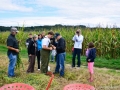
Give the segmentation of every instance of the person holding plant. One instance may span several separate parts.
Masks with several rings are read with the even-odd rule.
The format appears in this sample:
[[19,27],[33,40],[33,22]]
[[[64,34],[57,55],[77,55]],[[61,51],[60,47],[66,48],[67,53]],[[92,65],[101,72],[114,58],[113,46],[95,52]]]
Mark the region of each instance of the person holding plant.
[[92,82],[93,80],[93,76],[94,70],[93,69],[94,65],[94,61],[96,57],[96,50],[93,43],[91,41],[88,45],[88,50],[87,48],[86,54],[87,58],[86,59],[88,63],[88,68],[90,75],[89,81]]
[[50,40],[53,36],[55,34],[51,31],[49,31],[47,35],[42,39],[42,44],[41,57],[41,70],[40,68],[41,72],[42,73],[47,74],[48,70],[49,59],[50,55],[50,51],[56,47],[51,46],[50,44]]
[[38,68],[38,72],[40,69],[40,51],[42,48],[42,34],[38,34],[37,47],[37,53],[36,51],[37,58]]
[[77,59],[78,59],[77,63],[77,67],[80,67],[81,63],[80,56],[82,48],[83,39],[83,35],[81,35],[81,31],[82,30],[78,29],[75,34],[72,40],[74,41],[74,48],[72,62],[72,67],[75,67],[75,59],[77,54]]
[[7,54],[9,59],[8,74],[8,77],[14,77],[15,76],[14,71],[14,70],[16,63],[17,59],[17,55],[19,52],[19,48],[18,41],[17,41],[15,36],[19,31],[18,32],[17,28],[11,28],[11,34],[8,36],[7,41],[7,46],[8,50]]
[[35,34],[33,37],[33,40],[29,43],[28,48],[28,52],[30,61],[27,71],[27,73],[33,73],[34,71],[35,60],[37,48],[37,43],[36,43],[38,39],[38,35]]
[[65,41],[63,37],[62,39],[62,36],[58,33],[55,34],[55,38],[56,38],[58,43],[57,44],[56,49],[57,53],[56,60],[56,66],[54,74],[59,73],[60,75],[60,77],[64,77],[64,73],[65,67],[64,63],[66,55],[65,48],[66,50],[66,41]]

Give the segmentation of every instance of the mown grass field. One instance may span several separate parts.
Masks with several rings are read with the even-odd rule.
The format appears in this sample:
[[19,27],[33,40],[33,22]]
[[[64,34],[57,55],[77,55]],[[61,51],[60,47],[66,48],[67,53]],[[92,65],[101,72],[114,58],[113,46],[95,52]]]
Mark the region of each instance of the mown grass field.
[[[65,77],[60,79],[58,75],[55,75],[55,77],[50,88],[50,90],[62,90],[65,85],[72,83],[80,83],[89,84],[95,87],[96,89],[97,90],[120,90],[120,70],[116,70],[114,69],[119,69],[120,61],[120,60],[114,60],[116,59],[111,60],[107,60],[103,58],[97,58],[95,64],[96,68],[95,69],[95,78],[94,82],[91,83],[87,80],[89,77],[88,71],[86,65],[85,57],[83,55],[81,59],[82,61],[82,65],[80,69],[76,68],[72,69],[70,63],[71,65],[71,59],[72,57],[70,53],[69,54],[67,53],[65,69]],[[6,55],[6,52],[7,50],[5,45],[0,45],[0,62],[1,60],[0,67],[0,86],[3,86],[5,84],[17,82],[20,82],[29,84],[36,88],[36,90],[45,90],[45,89],[50,78],[51,77],[42,74],[38,71],[37,70],[37,63],[35,66],[35,73],[31,74],[27,74],[26,71],[28,66],[28,62],[26,50],[23,46],[23,48],[21,52],[22,59],[24,66],[24,71],[22,67],[19,72],[19,70],[17,70],[15,71],[17,76],[14,78],[8,78],[7,75],[8,59]],[[55,67],[55,63],[50,63],[51,71],[53,72]],[[113,68],[111,69],[106,69],[108,68]],[[102,67],[100,68],[97,67]],[[107,68],[104,68],[105,67]]]

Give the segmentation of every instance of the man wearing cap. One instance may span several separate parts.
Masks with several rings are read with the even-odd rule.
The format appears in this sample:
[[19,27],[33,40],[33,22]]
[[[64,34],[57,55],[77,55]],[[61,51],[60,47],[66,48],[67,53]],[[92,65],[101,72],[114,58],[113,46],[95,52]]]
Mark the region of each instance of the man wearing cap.
[[8,50],[7,54],[9,59],[8,74],[8,77],[14,77],[15,76],[14,71],[15,66],[17,59],[17,55],[19,52],[18,42],[15,37],[15,36],[19,31],[18,32],[17,28],[11,28],[11,32],[7,39],[7,46]]
[[60,77],[61,75],[63,78],[64,74],[64,70],[65,66],[64,65],[65,57],[66,53],[65,55],[66,42],[65,41],[59,33],[57,33],[56,32],[55,37],[57,40],[57,44],[56,49],[57,53],[56,60],[56,66],[54,74],[55,73],[60,73]]

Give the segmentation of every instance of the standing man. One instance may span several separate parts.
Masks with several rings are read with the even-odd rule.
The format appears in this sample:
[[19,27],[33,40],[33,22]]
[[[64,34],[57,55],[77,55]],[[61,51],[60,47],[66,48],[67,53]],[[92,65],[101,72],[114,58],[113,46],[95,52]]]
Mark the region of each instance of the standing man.
[[66,42],[65,41],[59,33],[56,33],[55,35],[55,39],[56,38],[58,42],[56,48],[57,53],[56,60],[56,64],[55,73],[60,73],[60,76],[63,77],[64,75],[64,71],[65,67],[64,64],[66,52],[65,54],[66,44]]
[[20,32],[16,29],[18,28],[11,28],[11,34],[8,36],[7,41],[7,46],[8,50],[7,54],[9,59],[8,74],[8,77],[14,77],[15,76],[14,71],[14,70],[16,63],[17,59],[17,55],[19,52],[18,42],[15,37],[15,34],[16,36],[17,32]]
[[42,40],[42,44],[41,57],[41,70],[40,68],[41,72],[42,73],[43,73],[47,74],[48,70],[49,59],[50,55],[50,51],[54,48],[56,47],[51,48],[53,47],[51,46],[50,45],[50,40],[53,36],[55,34],[51,31],[47,33],[49,34],[45,36]]
[[81,31],[82,30],[78,29],[75,34],[72,40],[74,41],[74,49],[72,61],[72,67],[75,67],[75,59],[77,54],[77,59],[78,59],[77,63],[77,67],[80,67],[81,63],[80,58],[81,50],[82,50],[83,36],[81,35]]

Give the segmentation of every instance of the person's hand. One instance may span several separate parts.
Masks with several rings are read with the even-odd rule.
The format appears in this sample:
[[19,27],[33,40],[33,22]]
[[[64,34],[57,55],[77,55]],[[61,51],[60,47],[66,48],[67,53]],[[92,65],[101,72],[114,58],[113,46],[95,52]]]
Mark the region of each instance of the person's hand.
[[56,48],[54,45],[53,49],[55,50]]
[[19,53],[19,49],[15,49],[16,52]]
[[32,56],[30,53],[29,56]]
[[22,40],[18,40],[18,43],[22,42],[20,41]]
[[56,48],[53,44],[52,47],[53,49],[57,49]]
[[90,62],[90,59],[87,60]]
[[48,48],[51,50],[52,50],[52,47]]

